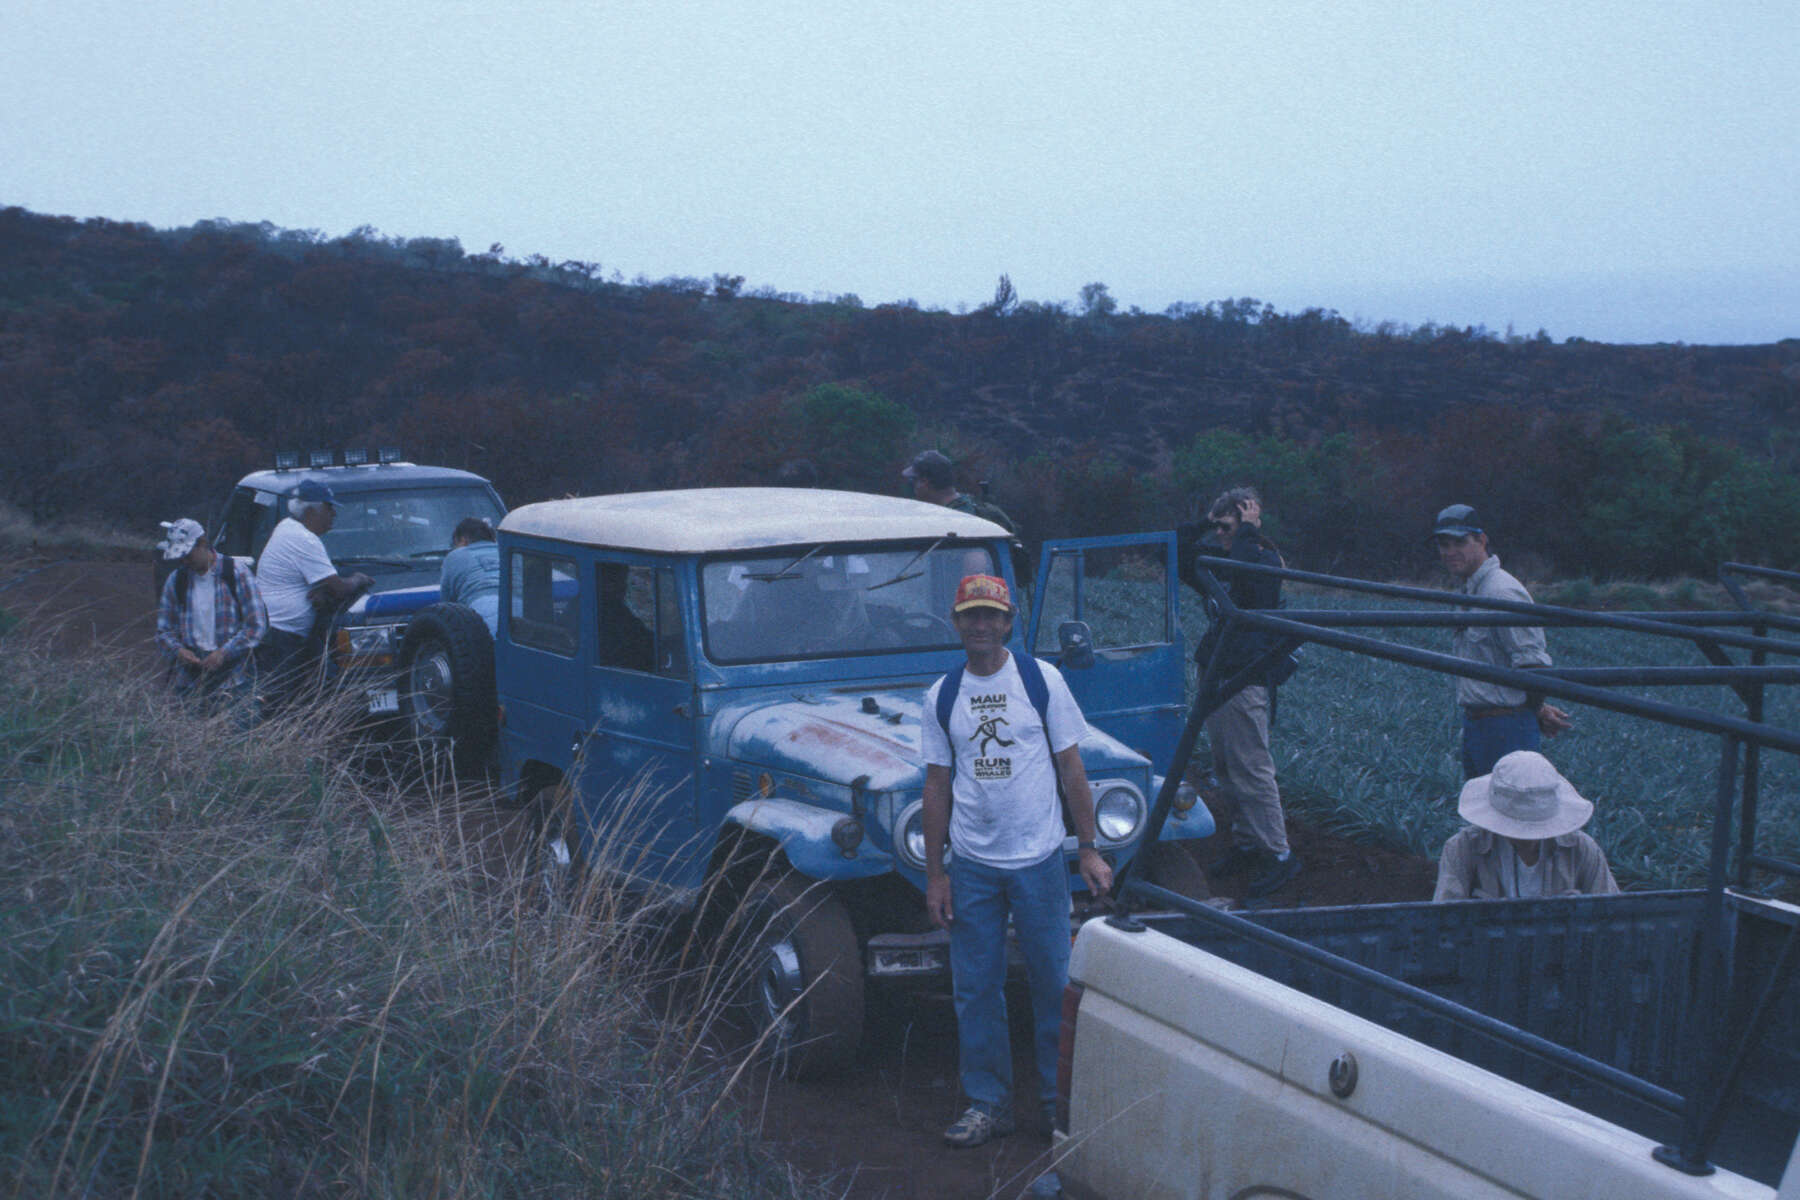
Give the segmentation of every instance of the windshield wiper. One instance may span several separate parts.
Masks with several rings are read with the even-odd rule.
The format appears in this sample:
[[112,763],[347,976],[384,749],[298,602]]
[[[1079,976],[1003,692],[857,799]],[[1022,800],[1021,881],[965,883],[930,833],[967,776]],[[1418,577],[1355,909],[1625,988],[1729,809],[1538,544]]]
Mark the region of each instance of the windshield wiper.
[[407,560],[375,556],[340,556],[333,559],[333,563],[385,566],[401,569],[409,569],[414,565]]
[[798,574],[794,573],[796,568],[824,548],[824,543],[809,548],[797,558],[776,572],[747,572],[745,578],[766,582],[798,578]]
[[948,538],[939,538],[903,565],[893,577],[881,583],[870,585],[865,591],[872,591],[922,576],[924,572],[920,571],[908,573],[909,569],[944,543]]

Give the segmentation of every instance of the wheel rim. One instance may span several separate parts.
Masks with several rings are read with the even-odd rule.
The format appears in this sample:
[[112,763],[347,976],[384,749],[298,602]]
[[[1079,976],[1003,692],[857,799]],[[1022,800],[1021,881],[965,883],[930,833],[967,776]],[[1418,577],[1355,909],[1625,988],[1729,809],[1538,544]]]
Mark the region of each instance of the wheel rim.
[[757,984],[764,1026],[774,1029],[776,1040],[785,1043],[793,1038],[797,1027],[797,1009],[790,1006],[803,994],[804,984],[799,956],[791,940],[783,936],[768,943],[763,952]]
[[413,661],[409,679],[410,708],[415,735],[421,738],[443,737],[449,725],[453,699],[453,674],[447,650],[440,643],[432,642],[423,647]]

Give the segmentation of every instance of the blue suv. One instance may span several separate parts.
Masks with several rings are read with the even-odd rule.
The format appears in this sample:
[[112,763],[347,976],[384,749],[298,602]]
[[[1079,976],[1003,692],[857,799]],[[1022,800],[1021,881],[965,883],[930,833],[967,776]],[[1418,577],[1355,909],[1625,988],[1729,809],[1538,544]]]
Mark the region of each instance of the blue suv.
[[[971,572],[1013,575],[1008,532],[982,518],[908,499],[815,489],[703,489],[579,498],[521,506],[501,523],[502,601],[496,653],[501,787],[546,815],[541,849],[548,861],[598,865],[692,905],[724,893],[744,930],[758,931],[752,1005],[796,1074],[841,1066],[859,1045],[868,988],[947,974],[947,940],[925,916],[921,738],[923,692],[964,655],[948,616],[957,582]],[[1177,627],[1174,537],[1166,533],[1045,545],[1031,609],[1017,621],[1012,650],[1058,662],[1093,728],[1080,747],[1095,794],[1100,848],[1116,865],[1141,853],[1155,762],[1167,762],[1184,718],[1185,655]],[[1151,847],[1150,874],[1183,891],[1204,887],[1191,858],[1171,845]],[[1211,816],[1186,788],[1162,835],[1170,843],[1212,833]],[[1072,836],[1065,843],[1073,891],[1080,891]]]
[[366,713],[384,727],[406,731],[424,743],[449,747],[463,766],[476,766],[490,758],[495,726],[491,640],[481,619],[464,606],[439,603],[438,576],[455,527],[464,517],[482,517],[498,525],[507,510],[489,481],[464,470],[394,461],[358,462],[348,465],[278,468],[245,475],[230,495],[212,541],[222,553],[255,561],[303,481],[312,478],[331,486],[340,506],[335,526],[322,537],[333,562],[343,573],[362,572],[373,579],[371,588],[319,623],[319,651],[343,686],[357,690]]

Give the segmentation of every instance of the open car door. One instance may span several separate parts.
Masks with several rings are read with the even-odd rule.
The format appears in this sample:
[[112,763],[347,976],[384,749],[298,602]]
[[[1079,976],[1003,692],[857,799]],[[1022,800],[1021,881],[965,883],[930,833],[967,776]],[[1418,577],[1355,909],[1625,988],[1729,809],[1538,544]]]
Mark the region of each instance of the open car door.
[[1177,549],[1173,531],[1052,541],[1043,544],[1026,638],[1032,654],[1057,664],[1088,721],[1147,756],[1156,772],[1166,770],[1186,717],[1186,653],[1177,618]]

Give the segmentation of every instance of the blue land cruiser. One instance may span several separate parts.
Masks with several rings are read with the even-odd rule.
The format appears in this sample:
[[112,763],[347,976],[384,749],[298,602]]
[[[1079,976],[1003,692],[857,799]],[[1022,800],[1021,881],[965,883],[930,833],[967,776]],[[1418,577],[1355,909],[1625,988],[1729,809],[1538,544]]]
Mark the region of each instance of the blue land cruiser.
[[449,744],[465,766],[487,759],[493,743],[492,644],[484,623],[467,607],[439,603],[438,576],[456,524],[465,517],[483,517],[498,525],[506,510],[491,483],[468,471],[389,460],[371,463],[352,453],[348,466],[325,463],[302,468],[295,462],[245,476],[232,491],[216,528],[214,544],[224,554],[256,560],[302,481],[311,478],[329,484],[340,503],[337,523],[322,539],[333,561],[344,573],[363,572],[374,584],[320,624],[320,650],[344,685],[361,693],[367,714],[432,744]]
[[[687,490],[549,501],[514,509],[500,527],[502,601],[496,650],[501,788],[547,813],[540,848],[546,861],[604,866],[693,906],[721,892],[756,940],[752,1007],[795,1074],[829,1069],[845,1062],[860,1041],[867,988],[947,972],[946,941],[924,914],[920,738],[923,692],[964,655],[948,616],[957,582],[971,572],[1013,575],[1007,531],[976,516],[908,499],[833,491],[760,488]],[[1011,649],[1057,662],[1094,728],[1080,746],[1094,788],[1101,851],[1117,865],[1140,853],[1154,762],[1168,762],[1184,716],[1185,657],[1177,625],[1173,534],[1054,542],[1043,547],[1032,610],[1019,616]],[[1147,863],[1153,877],[1191,894],[1205,884],[1178,842],[1212,833],[1211,816],[1186,788]],[[1065,843],[1073,890],[1080,890],[1072,837]]]

